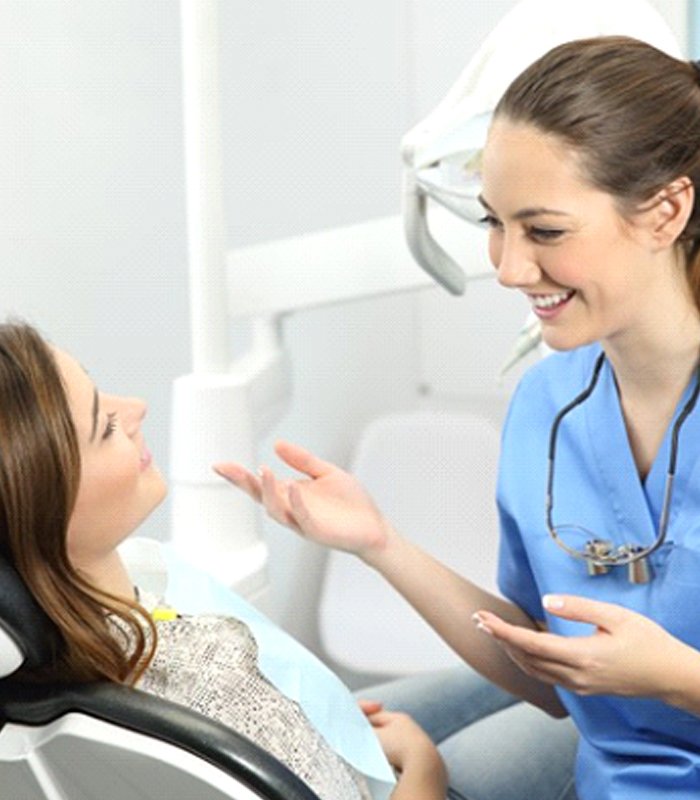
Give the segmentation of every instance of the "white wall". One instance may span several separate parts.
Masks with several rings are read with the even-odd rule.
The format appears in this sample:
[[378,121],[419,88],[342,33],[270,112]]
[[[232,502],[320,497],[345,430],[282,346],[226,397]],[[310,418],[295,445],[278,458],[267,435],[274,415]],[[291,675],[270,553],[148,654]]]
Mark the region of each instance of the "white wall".
[[[161,462],[166,464],[170,379],[188,368],[179,35],[175,2],[114,2],[55,0],[3,0],[0,4],[0,240],[0,309],[32,319],[57,343],[76,354],[103,388],[146,396],[152,405],[146,432]],[[149,526],[152,531],[164,530],[167,513],[160,511]]]
[[[0,0],[0,309],[33,319],[52,339],[77,355],[104,389],[147,396],[152,410],[145,433],[159,462],[167,469],[170,381],[189,367],[178,7],[175,0]],[[425,114],[447,90],[480,41],[514,0],[357,0],[352,4],[329,0],[228,0],[222,3],[222,55],[227,222],[229,244],[235,246],[399,212],[399,142],[401,135]],[[523,307],[484,284],[459,302],[435,290],[429,300],[389,298],[300,314],[285,323],[285,333],[295,360],[295,403],[279,431],[343,462],[363,422],[383,410],[412,405],[420,391],[429,393],[462,370],[475,377],[475,393],[491,382]],[[276,599],[285,625],[313,643],[314,574],[322,555],[267,524]],[[658,0],[658,4],[682,37],[686,3]],[[438,318],[468,324],[458,335],[443,327],[419,341],[420,326]],[[167,506],[144,527],[145,534],[167,536]],[[261,444],[261,459],[269,459],[270,440]],[[234,334],[243,341],[247,331],[240,325]],[[486,317],[478,311],[488,303],[493,312]],[[473,347],[476,337],[492,347]]]

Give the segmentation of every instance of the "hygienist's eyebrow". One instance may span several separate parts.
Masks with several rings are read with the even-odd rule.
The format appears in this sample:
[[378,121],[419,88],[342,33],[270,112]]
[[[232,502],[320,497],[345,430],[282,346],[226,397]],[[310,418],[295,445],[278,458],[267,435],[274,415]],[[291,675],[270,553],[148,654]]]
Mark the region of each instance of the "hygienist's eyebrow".
[[[533,217],[543,215],[569,216],[566,212],[544,207],[532,207],[521,209],[512,216],[512,220],[519,221]],[[477,198],[484,208],[491,213],[496,214],[482,195]]]
[[98,420],[99,410],[99,401],[97,387],[94,390],[93,402],[92,415],[92,428],[89,441],[92,442],[94,439],[96,433]]

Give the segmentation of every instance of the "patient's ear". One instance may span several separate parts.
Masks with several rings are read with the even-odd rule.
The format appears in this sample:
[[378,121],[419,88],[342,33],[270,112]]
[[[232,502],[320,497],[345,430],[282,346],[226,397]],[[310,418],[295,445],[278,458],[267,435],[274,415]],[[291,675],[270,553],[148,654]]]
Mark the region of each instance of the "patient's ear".
[[643,226],[650,237],[650,243],[653,250],[661,250],[673,246],[683,232],[694,207],[695,195],[694,187],[690,178],[683,176],[673,181],[658,192],[650,202],[645,204],[640,212],[643,222]]

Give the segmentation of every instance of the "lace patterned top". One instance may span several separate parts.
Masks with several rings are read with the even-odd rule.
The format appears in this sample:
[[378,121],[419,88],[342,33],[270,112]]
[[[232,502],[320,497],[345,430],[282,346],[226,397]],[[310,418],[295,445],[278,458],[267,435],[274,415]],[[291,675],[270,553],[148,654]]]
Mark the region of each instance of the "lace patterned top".
[[[308,720],[299,704],[283,695],[258,669],[258,646],[247,626],[237,619],[218,615],[197,615],[157,621],[158,643],[155,657],[137,685],[142,690],[188,707],[222,723],[241,733],[272,754],[310,786],[322,800],[371,800],[369,789],[363,776],[333,751]],[[141,602],[150,611],[156,606],[156,599],[142,593]]]

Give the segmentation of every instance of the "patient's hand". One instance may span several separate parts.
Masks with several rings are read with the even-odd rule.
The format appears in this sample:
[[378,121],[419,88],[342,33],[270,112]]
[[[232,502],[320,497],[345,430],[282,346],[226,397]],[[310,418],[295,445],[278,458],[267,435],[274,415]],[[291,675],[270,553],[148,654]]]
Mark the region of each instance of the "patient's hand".
[[277,441],[275,450],[283,462],[307,476],[294,480],[278,480],[269,468],[262,466],[258,477],[238,463],[222,463],[214,465],[214,470],[263,505],[270,517],[317,543],[362,555],[382,548],[391,530],[370,496],[353,476],[331,463],[322,460],[303,448],[288,442]]
[[444,763],[436,747],[418,724],[407,714],[385,711],[380,704],[361,700],[360,705],[374,728],[389,762],[398,774],[399,780],[396,788],[392,795],[392,800],[407,800],[419,797],[423,800],[444,800],[447,789],[447,775]]

